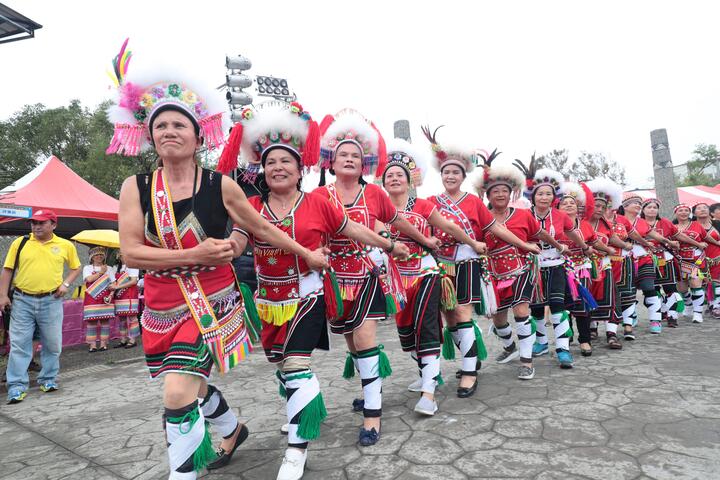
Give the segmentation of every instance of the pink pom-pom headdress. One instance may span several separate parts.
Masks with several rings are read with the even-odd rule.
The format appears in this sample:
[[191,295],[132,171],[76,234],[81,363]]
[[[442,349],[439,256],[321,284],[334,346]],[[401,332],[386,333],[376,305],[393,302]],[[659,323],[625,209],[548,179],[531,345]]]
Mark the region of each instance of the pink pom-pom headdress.
[[357,146],[362,151],[362,171],[363,175],[375,174],[377,170],[382,170],[386,154],[386,149],[384,139],[373,123],[356,111],[348,108],[341,111],[334,115],[327,115],[321,123],[319,131],[321,136],[320,145],[320,168],[329,169],[334,160],[336,151],[342,144],[351,143]]
[[[149,146],[149,127],[155,115],[162,109],[169,107],[181,110],[193,120],[207,148],[212,150],[225,144],[223,124],[224,103],[211,97],[219,96],[212,91],[202,97],[197,90],[175,76],[171,81],[158,70],[155,74],[142,79],[142,72],[128,76],[128,65],[132,54],[127,49],[127,38],[119,53],[113,60],[114,77],[110,75],[118,89],[117,103],[109,108],[109,117],[114,123],[114,134],[106,153],[137,157],[144,148]],[[213,102],[212,106],[207,102]]]

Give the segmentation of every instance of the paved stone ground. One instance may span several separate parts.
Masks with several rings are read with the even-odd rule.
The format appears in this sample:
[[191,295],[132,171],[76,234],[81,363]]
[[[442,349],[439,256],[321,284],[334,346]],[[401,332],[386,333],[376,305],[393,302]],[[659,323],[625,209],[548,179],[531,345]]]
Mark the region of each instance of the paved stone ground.
[[[554,358],[544,357],[536,362],[536,379],[523,383],[515,378],[517,364],[502,365],[486,362],[481,372],[479,390],[471,399],[459,399],[454,395],[456,362],[443,362],[442,372],[448,383],[438,390],[440,410],[434,418],[421,418],[412,411],[417,396],[405,390],[417,372],[407,356],[400,351],[393,323],[382,324],[379,332],[395,371],[384,387],[383,436],[378,445],[364,449],[355,445],[361,416],[350,411],[351,400],[360,392],[359,379],[349,382],[341,378],[344,350],[335,337],[333,351],[316,353],[314,359],[329,412],[320,440],[311,444],[305,479],[431,479],[498,478],[555,479],[708,479],[720,477],[720,355],[716,340],[720,334],[720,322],[708,319],[702,326],[681,322],[681,328],[651,337],[642,326],[638,340],[619,352],[607,350],[601,340],[591,358],[576,357],[576,369],[561,372]],[[44,395],[34,387],[21,405],[0,405],[0,478],[10,479],[158,479],[167,477],[164,437],[162,432],[160,382],[150,382],[142,362],[95,365],[61,374],[61,391]],[[258,352],[233,372],[215,380],[233,406],[241,408],[252,435],[223,473],[204,475],[209,479],[275,479],[286,440],[278,431],[284,420],[284,404],[278,396],[272,368]],[[492,358],[501,348],[495,338],[486,340]]]

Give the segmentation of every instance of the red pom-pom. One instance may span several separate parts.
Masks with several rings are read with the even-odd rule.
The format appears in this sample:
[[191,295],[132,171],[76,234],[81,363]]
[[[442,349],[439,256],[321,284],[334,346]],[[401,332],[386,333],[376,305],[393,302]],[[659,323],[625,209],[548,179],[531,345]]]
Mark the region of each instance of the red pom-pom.
[[387,163],[387,153],[386,144],[383,137],[380,132],[377,128],[374,123],[371,122],[370,124],[373,129],[377,132],[378,138],[378,166],[376,172],[375,171],[376,178],[380,178],[383,174]]
[[239,151],[242,143],[243,127],[241,123],[236,123],[233,127],[227,143],[224,147],[221,156],[220,156],[216,170],[224,174],[228,174],[237,168]]
[[584,191],[586,196],[584,216],[586,220],[590,220],[594,212],[595,208],[595,202],[593,193],[585,183],[581,182],[580,184]]
[[308,120],[308,132],[302,156],[303,164],[305,168],[309,168],[317,164],[319,159],[320,129],[317,123],[313,120]]
[[324,136],[330,126],[335,120],[333,115],[328,114],[324,117],[322,121],[320,122],[319,127],[320,136]]

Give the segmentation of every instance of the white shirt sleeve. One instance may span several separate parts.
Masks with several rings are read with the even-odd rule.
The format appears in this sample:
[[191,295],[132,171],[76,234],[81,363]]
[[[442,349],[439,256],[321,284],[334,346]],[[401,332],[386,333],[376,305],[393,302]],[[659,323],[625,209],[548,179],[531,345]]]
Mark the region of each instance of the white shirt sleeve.
[[94,273],[94,269],[92,265],[85,265],[83,268],[83,273],[82,271],[83,276],[83,280],[86,281],[87,277],[88,277]]

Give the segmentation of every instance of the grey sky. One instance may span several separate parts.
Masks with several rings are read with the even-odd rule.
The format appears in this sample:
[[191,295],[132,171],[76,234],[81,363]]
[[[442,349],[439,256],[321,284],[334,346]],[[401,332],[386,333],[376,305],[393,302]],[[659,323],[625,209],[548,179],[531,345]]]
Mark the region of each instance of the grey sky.
[[717,115],[720,109],[717,24],[720,17],[720,3],[709,1],[528,1],[484,2],[422,1],[302,2],[296,1],[250,2],[78,1],[2,0],[44,26],[33,39],[0,46],[0,118],[6,118],[27,103],[40,102],[52,107],[63,105],[74,97],[91,107],[112,95],[105,72],[126,36],[138,64],[159,57],[178,60],[215,87],[224,81],[224,55],[241,52],[253,60],[252,74],[286,75],[304,107],[317,117],[351,106],[375,121],[386,136],[392,136],[392,122],[399,117],[411,120],[414,140],[420,140],[419,124],[448,125],[439,136],[490,150],[498,146],[506,161],[557,148],[600,151],[626,166],[629,187],[646,186],[652,171],[649,131],[667,127],[675,165],[687,160],[696,143],[720,143]]

